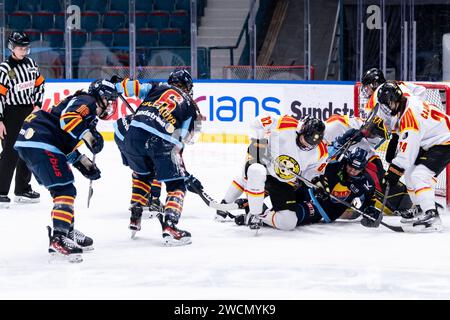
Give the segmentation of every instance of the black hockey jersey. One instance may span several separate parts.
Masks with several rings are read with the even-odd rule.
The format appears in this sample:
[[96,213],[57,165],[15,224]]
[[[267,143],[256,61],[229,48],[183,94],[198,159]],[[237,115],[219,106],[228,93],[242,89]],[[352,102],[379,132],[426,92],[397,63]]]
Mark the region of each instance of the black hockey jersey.
[[45,149],[57,153],[68,154],[75,150],[81,143],[82,136],[89,130],[91,124],[96,118],[96,102],[95,98],[87,94],[81,94],[68,97],[55,106],[48,112],[40,110],[29,115],[25,120],[15,144],[15,148],[22,147],[36,148]]

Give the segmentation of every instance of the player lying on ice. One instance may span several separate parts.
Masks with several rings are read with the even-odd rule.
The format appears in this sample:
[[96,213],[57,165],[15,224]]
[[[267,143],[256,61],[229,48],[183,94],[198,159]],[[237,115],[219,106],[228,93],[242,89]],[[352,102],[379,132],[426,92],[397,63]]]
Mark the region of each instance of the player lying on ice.
[[112,115],[113,111],[112,104],[117,98],[118,94],[114,85],[107,80],[97,80],[90,84],[88,92],[78,91],[53,107],[50,112],[40,110],[29,115],[25,120],[16,143],[15,148],[35,176],[38,183],[46,187],[50,192],[54,204],[51,214],[53,222],[53,234],[48,226],[50,240],[49,253],[69,258],[70,261],[77,262],[82,261],[81,253],[86,250],[92,249],[93,240],[74,228],[74,203],[76,195],[76,189],[74,185],[74,177],[69,164],[75,167],[88,179],[95,180],[100,178],[100,171],[95,164],[86,156],[81,154],[77,149],[83,141],[94,155],[102,151],[104,140],[96,128],[97,118],[106,119]]
[[[292,205],[288,207],[283,200],[283,195],[271,189],[269,195],[274,208],[267,209],[258,217],[264,225],[283,230],[293,230],[298,226],[321,222],[330,223],[341,217],[348,207],[331,199],[330,195],[351,204],[374,219],[373,221],[367,217],[362,217],[361,224],[367,227],[378,227],[382,217],[379,210],[374,207],[374,194],[375,188],[372,178],[364,169],[367,164],[367,151],[358,147],[352,151],[347,153],[342,161],[333,161],[327,165],[323,174],[311,180],[318,188],[312,189],[300,184],[295,190],[295,201],[291,201]],[[247,214],[236,216],[235,222],[239,225],[246,224]]]

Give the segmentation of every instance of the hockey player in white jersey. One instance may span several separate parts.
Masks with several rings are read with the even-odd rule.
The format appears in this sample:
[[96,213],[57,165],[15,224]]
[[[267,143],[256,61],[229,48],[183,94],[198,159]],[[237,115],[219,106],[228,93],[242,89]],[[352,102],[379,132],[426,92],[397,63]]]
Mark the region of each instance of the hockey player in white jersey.
[[436,107],[413,96],[403,93],[399,85],[394,82],[387,82],[378,89],[378,100],[385,112],[389,112],[391,117],[399,119],[396,126],[399,136],[399,141],[397,153],[387,171],[383,180],[384,184],[395,185],[403,174],[412,200],[417,209],[415,216],[410,219],[402,219],[402,223],[411,224],[412,228],[427,231],[440,231],[442,226],[436,206],[433,188],[433,177],[443,171],[446,166],[450,161],[450,117],[442,112]]
[[[308,116],[300,120],[286,115],[281,117],[269,116],[261,116],[255,119],[251,126],[251,132],[250,137],[252,142],[249,147],[249,155],[246,172],[247,180],[245,191],[248,200],[249,212],[246,223],[252,228],[259,228],[262,222],[275,228],[285,230],[293,230],[297,224],[296,208],[298,184],[296,174],[310,180],[321,174],[326,166],[327,151],[325,143],[322,142],[325,126],[321,120]],[[273,206],[272,210],[263,211],[263,205],[265,190],[269,195]]]

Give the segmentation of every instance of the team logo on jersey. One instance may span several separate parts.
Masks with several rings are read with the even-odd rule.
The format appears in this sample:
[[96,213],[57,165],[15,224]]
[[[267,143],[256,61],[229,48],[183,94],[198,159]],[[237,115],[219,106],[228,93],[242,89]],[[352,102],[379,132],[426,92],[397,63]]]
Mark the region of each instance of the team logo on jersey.
[[32,138],[35,132],[32,128],[28,128],[25,132],[24,136],[27,140]]
[[30,67],[29,69],[28,67],[28,72],[31,73],[37,73],[38,71],[39,70],[35,67]]
[[290,180],[296,177],[294,175],[298,175],[300,171],[300,167],[297,161],[293,158],[289,156],[285,155],[279,155],[275,160],[275,172],[279,178],[283,179],[284,180]]
[[331,194],[337,198],[342,199],[346,199],[351,193],[351,192],[348,187],[344,186],[339,183],[333,188]]

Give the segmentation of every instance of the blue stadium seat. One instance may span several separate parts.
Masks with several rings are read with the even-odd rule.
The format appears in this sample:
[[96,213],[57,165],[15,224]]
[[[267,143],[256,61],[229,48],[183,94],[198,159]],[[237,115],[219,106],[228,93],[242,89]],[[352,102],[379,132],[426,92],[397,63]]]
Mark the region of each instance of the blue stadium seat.
[[175,1],[173,0],[153,0],[153,9],[155,10],[172,11],[175,9]]
[[136,22],[136,30],[138,29],[145,28],[147,25],[147,12],[143,11],[137,11],[135,12]]
[[[79,9],[82,11],[86,10],[85,9],[85,6],[86,0],[71,0],[71,5],[76,5],[81,8]],[[47,1],[45,0],[44,0],[42,1]]]
[[149,12],[153,10],[153,5],[152,0],[139,0],[141,1],[136,1],[135,10],[140,11],[144,11]]
[[[39,7],[40,1],[32,0],[18,0],[18,9],[21,11],[29,11],[31,12],[39,10]],[[10,1],[14,1],[12,0],[6,0],[6,2]]]
[[41,2],[41,10],[45,11],[49,11],[55,13],[57,13],[63,10],[61,5],[61,1],[59,0],[44,0],[42,1]]
[[[128,0],[113,0],[112,2],[111,0],[110,10],[113,11],[121,11],[125,13],[128,13],[129,11]],[[137,7],[136,10],[138,10]],[[138,2],[140,2],[139,0]]]
[[124,13],[119,11],[110,11],[104,14],[104,18],[103,27],[107,29],[110,29],[114,31],[125,27],[125,21],[126,17]]
[[33,19],[32,24],[33,28],[43,31],[53,28],[54,22],[54,16],[52,12],[46,11],[38,11],[34,13],[33,14]]
[[23,32],[29,37],[31,42],[38,41],[42,40],[41,39],[40,35],[41,35],[39,30],[35,29],[25,29]]
[[[183,10],[190,11],[190,0],[176,0],[176,6],[175,6],[177,10]],[[199,1],[197,1],[197,11],[199,8]]]
[[110,47],[112,46],[113,38],[113,33],[110,29],[106,29],[102,28],[104,29],[98,29],[93,32],[92,33],[91,40],[94,41],[101,41],[105,46]]
[[31,16],[29,12],[21,11],[12,12],[9,16],[8,24],[10,29],[17,30],[22,30],[31,28]]
[[60,29],[64,30],[65,28],[65,13],[63,12],[57,12],[59,13],[55,13],[54,18],[54,26],[56,29]]
[[98,28],[99,24],[99,14],[98,12],[90,11],[85,11],[81,13],[81,28],[87,31],[87,32],[91,32]]
[[148,27],[151,28],[155,28],[160,29],[169,27],[169,13],[166,11],[152,11],[148,16]]
[[14,1],[6,1],[5,6],[5,10],[7,14],[11,13],[15,11],[16,11],[17,7],[16,2]]
[[158,30],[153,28],[142,28],[137,31],[136,42],[136,46],[139,47],[153,47],[158,45]]
[[182,46],[183,44],[183,36],[181,30],[177,28],[168,28],[164,29],[159,30],[159,45],[162,46]]
[[43,32],[43,40],[49,42],[51,47],[56,48],[63,48],[64,46],[64,33],[62,30],[56,29],[50,29],[48,30]]
[[87,40],[87,32],[83,30],[74,30],[71,32],[72,38],[72,47],[76,48],[80,48],[84,46]]
[[188,33],[190,30],[190,18],[189,13],[185,10],[176,10],[171,13],[170,20],[170,27],[175,28],[180,28],[183,32],[184,33]]
[[125,28],[117,30],[114,34],[114,46],[119,47],[129,47],[129,29],[128,29]]
[[[85,10],[90,11],[96,11],[102,14],[109,10],[107,10],[108,0],[96,0],[94,1],[85,1]],[[114,2],[114,1],[115,0],[111,1]]]

